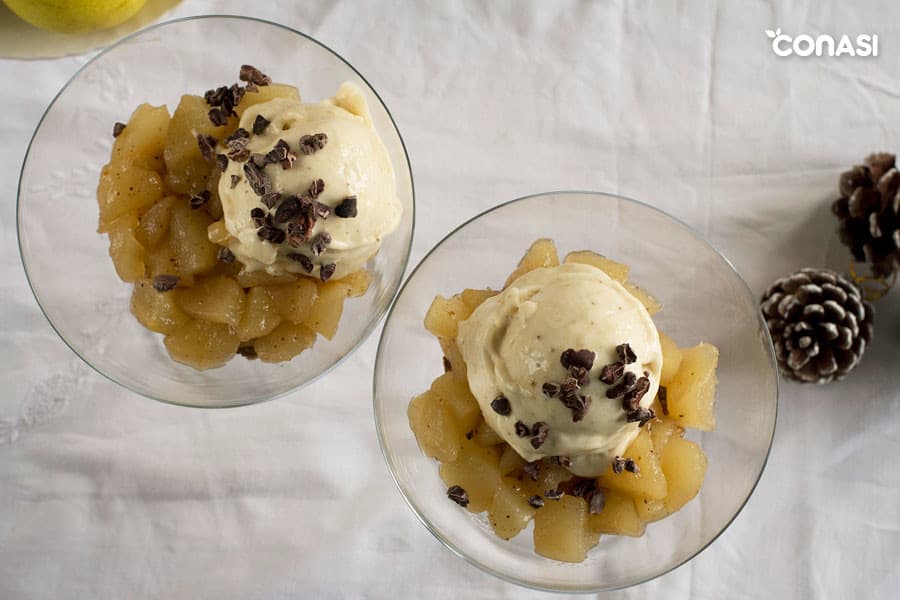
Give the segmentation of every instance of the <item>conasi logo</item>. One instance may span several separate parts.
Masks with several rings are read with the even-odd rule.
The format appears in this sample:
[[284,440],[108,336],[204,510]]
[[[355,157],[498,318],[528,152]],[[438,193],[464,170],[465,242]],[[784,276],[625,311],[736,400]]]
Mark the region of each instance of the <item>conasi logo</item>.
[[805,57],[812,55],[819,56],[836,56],[873,57],[878,56],[878,34],[862,34],[852,38],[846,34],[841,36],[837,40],[831,35],[821,35],[814,37],[807,34],[796,35],[795,37],[782,33],[782,29],[778,28],[774,30],[765,30],[766,35],[772,40],[772,50],[776,55],[784,57],[794,54],[798,56]]

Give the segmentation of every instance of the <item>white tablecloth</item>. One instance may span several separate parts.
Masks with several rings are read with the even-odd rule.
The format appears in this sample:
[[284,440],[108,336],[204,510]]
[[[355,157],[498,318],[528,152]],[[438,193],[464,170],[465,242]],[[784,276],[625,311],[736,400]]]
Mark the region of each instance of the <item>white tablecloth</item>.
[[[694,225],[730,258],[756,293],[776,277],[802,266],[847,267],[828,206],[840,171],[873,150],[898,150],[900,138],[900,8],[890,2],[708,2],[464,2],[200,1],[184,2],[172,16],[206,13],[248,14],[285,23],[325,42],[355,65],[382,95],[397,121],[411,155],[417,190],[417,226],[411,266],[452,227],[493,204],[530,193],[558,188],[607,190],[647,201]],[[341,367],[305,390],[264,405],[218,412],[177,408],[139,398],[98,375],[72,354],[44,320],[28,288],[18,256],[15,228],[16,182],[28,140],[47,103],[87,56],[40,62],[0,62],[0,331],[0,598],[539,598],[545,595],[506,584],[468,565],[440,545],[406,508],[383,463],[373,427],[370,384],[378,332]],[[877,304],[876,341],[852,377],[825,387],[783,384],[776,437],[768,466],[755,495],[731,527],[694,561],[657,580],[606,598],[894,598],[900,583],[900,393],[900,312],[897,290]],[[880,34],[880,57],[776,57],[763,30],[777,27],[791,34]]]

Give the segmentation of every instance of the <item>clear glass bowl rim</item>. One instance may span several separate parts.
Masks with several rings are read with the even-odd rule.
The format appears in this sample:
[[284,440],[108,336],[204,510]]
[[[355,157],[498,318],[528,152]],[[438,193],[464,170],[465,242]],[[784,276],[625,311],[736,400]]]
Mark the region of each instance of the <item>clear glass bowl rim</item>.
[[[16,231],[19,256],[29,287],[42,314],[56,334],[73,353],[103,377],[135,394],[166,404],[183,407],[211,409],[227,409],[267,402],[287,395],[305,387],[325,376],[351,356],[371,335],[388,313],[401,289],[408,266],[415,234],[415,181],[407,147],[394,117],[379,93],[363,75],[341,55],[325,44],[309,35],[285,25],[264,19],[240,15],[222,14],[208,14],[191,16],[168,20],[148,26],[123,37],[99,52],[78,69],[66,82],[51,100],[35,127],[25,152],[19,174],[16,196]],[[220,19],[252,22],[283,29],[306,39],[334,56],[360,78],[367,85],[384,109],[400,141],[409,174],[412,212],[410,238],[407,246],[400,276],[394,284],[390,299],[372,319],[360,338],[343,356],[321,372],[300,385],[282,392],[244,402],[224,406],[206,405],[177,402],[153,396],[117,380],[83,356],[59,331],[51,318],[47,313],[36,289],[23,252],[21,227],[22,181],[35,139],[47,116],[67,89],[86,70],[102,57],[135,38],[155,30],[184,22]]]
[[763,461],[748,494],[735,512],[714,536],[683,560],[647,578],[617,586],[602,586],[579,588],[558,588],[544,587],[520,577],[493,569],[473,559],[433,526],[409,495],[397,477],[393,457],[388,453],[385,441],[386,436],[379,413],[377,402],[378,392],[376,375],[383,357],[383,332],[378,344],[373,376],[373,409],[379,443],[388,470],[403,499],[423,526],[450,551],[481,570],[507,582],[534,590],[558,593],[594,593],[619,590],[637,586],[665,575],[688,563],[714,543],[730,526],[741,512],[753,494],[761,479],[770,456],[777,423],[780,388],[780,375],[777,369],[773,343],[761,311],[752,291],[731,262],[702,235],[683,221],[652,205],[622,195],[588,190],[556,190],[525,195],[493,206],[473,216],[454,228],[423,256],[407,277],[394,299],[385,319],[385,329],[389,323],[398,300],[419,270],[436,251],[459,232],[471,224],[499,210],[516,203],[542,197],[565,195],[581,195],[611,198],[638,205],[656,212],[676,225],[682,227],[710,250],[727,265],[748,295],[757,306],[756,313],[763,332],[769,360],[774,373],[775,391],[773,420]]

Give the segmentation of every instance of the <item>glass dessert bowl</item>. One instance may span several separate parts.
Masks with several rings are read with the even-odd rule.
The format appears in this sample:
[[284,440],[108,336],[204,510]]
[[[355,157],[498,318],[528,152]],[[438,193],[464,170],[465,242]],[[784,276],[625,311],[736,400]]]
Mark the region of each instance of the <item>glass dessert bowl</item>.
[[[778,387],[770,342],[750,291],[726,260],[688,227],[648,205],[610,195],[580,192],[558,192],[526,197],[491,209],[458,228],[433,249],[409,277],[388,317],[379,347],[375,375],[375,414],[378,434],[389,468],[407,502],[430,531],[452,550],[484,570],[515,583],[554,591],[596,591],[620,588],[650,580],[686,562],[713,541],[733,520],[753,491],[765,464],[774,431]],[[589,249],[632,267],[628,278],[658,298],[664,308],[652,318],[656,326],[684,346],[708,341],[719,348],[714,432],[689,430],[685,438],[698,443],[709,462],[698,495],[669,517],[649,524],[641,537],[604,535],[581,562],[561,562],[538,555],[535,551],[573,561],[581,561],[581,549],[568,553],[537,542],[539,537],[547,539],[549,516],[506,541],[494,534],[510,533],[508,526],[497,527],[497,513],[473,514],[451,502],[485,504],[485,498],[469,497],[452,484],[454,475],[472,482],[461,466],[444,467],[439,477],[437,462],[423,453],[410,426],[422,404],[418,398],[442,372],[442,348],[422,324],[436,295],[449,297],[468,287],[469,291],[460,301],[476,306],[485,299],[471,289],[500,289],[530,243],[543,237],[555,240],[561,260],[568,252]],[[553,443],[554,427],[567,421],[551,414],[538,424],[509,393],[487,406],[483,382],[473,384],[470,371],[467,377],[487,422],[511,422],[523,415],[515,433],[537,449],[545,440]],[[538,514],[549,506],[556,517],[580,494],[593,505],[591,494],[563,486],[562,503],[550,489],[529,500]],[[490,463],[476,444],[461,441],[456,465]],[[593,418],[590,411],[603,410],[605,400],[595,400],[584,417],[584,406],[564,400],[565,408],[572,408],[572,421]],[[564,367],[583,347],[576,344],[570,351],[554,343]],[[483,327],[461,320],[459,342]],[[596,369],[615,358],[615,352],[598,349]],[[462,358],[450,348],[448,382]],[[563,411],[556,388],[542,400]],[[542,472],[536,485],[520,475],[521,487],[528,489],[544,482]],[[502,498],[499,489],[493,503],[509,502],[509,489]],[[484,442],[479,428],[471,432],[472,442]],[[479,356],[467,341],[462,355]],[[473,270],[471,257],[489,255],[491,260],[480,260]],[[442,325],[429,313],[429,330]],[[622,497],[610,493],[606,506],[613,498],[618,508]],[[479,321],[491,323],[480,305]],[[598,481],[631,475],[601,475]],[[653,386],[656,373],[644,366]],[[502,452],[500,470],[507,461],[509,452]],[[453,303],[436,303],[442,310]],[[695,446],[685,441],[679,448]]]
[[[414,220],[414,192],[407,154],[394,120],[377,94],[351,65],[325,46],[300,33],[272,23],[243,17],[211,16],[172,21],[144,30],[110,47],[82,68],[54,99],[35,132],[23,166],[18,197],[18,233],[23,264],[37,301],[54,328],[75,352],[103,375],[140,394],[169,403],[213,407],[235,406],[267,400],[307,384],[352,352],[374,329],[396,293],[408,259]],[[375,162],[396,189],[392,213],[370,228],[368,199],[335,175],[349,166],[329,167],[331,158],[355,155],[341,149],[356,141],[381,150]],[[335,333],[333,310],[315,317],[315,302],[331,296],[337,308],[348,293]],[[199,169],[211,174],[206,189],[184,176]],[[248,318],[252,306],[274,313],[277,322]],[[197,353],[213,346],[203,335],[212,331],[208,339],[221,341],[206,357]],[[154,151],[151,132],[167,126]],[[241,353],[262,359],[231,358],[240,338]],[[237,83],[240,65],[256,65],[269,77],[244,68]],[[342,294],[333,293],[342,281],[354,281]],[[292,278],[300,282],[293,291],[280,287]],[[176,128],[191,134],[173,142]],[[357,249],[344,243],[353,235],[360,244]],[[317,342],[290,361],[290,357],[317,338]],[[197,40],[202,40],[203,60],[197,58]],[[117,205],[119,191],[131,205]],[[185,94],[194,94],[193,103],[182,101]],[[168,106],[166,111],[139,105]]]

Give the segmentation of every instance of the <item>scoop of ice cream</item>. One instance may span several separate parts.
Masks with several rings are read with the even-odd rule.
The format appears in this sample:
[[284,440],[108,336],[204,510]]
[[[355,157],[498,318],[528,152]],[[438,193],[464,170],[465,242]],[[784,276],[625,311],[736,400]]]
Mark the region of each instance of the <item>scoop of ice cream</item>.
[[[638,431],[638,421],[628,421],[629,411],[633,417],[651,404],[657,392],[662,359],[658,333],[645,307],[620,284],[595,267],[581,264],[564,264],[556,267],[536,269],[520,277],[501,293],[483,302],[459,328],[457,341],[466,365],[469,384],[487,423],[528,462],[551,456],[566,456],[572,461],[569,470],[580,476],[595,476],[605,471],[616,455],[622,455]],[[622,408],[629,389],[634,400],[630,411]]]
[[[227,246],[249,271],[264,270],[275,275],[288,271],[319,277],[324,266],[327,276],[339,278],[359,269],[379,248],[384,237],[397,227],[402,211],[396,192],[394,173],[389,156],[372,123],[364,97],[356,86],[345,82],[334,97],[312,105],[281,97],[250,107],[243,113],[240,123],[248,138],[244,155],[230,161],[219,182],[219,191],[226,227],[233,239]],[[292,157],[285,161],[277,160],[280,147]],[[254,161],[263,165],[259,170],[263,178],[255,177]],[[277,193],[277,197],[263,198],[265,190]],[[280,209],[286,201],[293,206]]]

